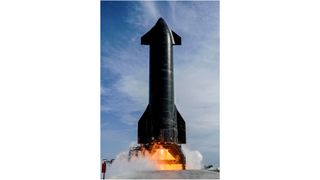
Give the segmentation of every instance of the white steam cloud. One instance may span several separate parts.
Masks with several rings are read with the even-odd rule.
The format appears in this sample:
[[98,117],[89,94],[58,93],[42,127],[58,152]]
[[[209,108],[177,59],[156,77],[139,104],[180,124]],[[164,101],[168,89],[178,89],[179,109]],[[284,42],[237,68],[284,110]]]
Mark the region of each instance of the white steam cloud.
[[132,157],[130,161],[128,161],[129,155],[128,157],[128,152],[122,152],[120,153],[119,153],[114,161],[107,171],[106,176],[108,178],[117,178],[115,177],[122,175],[120,176],[126,175],[124,176],[130,177],[130,174],[141,171],[156,170],[156,165],[152,162],[147,159],[147,158],[140,155],[137,157],[133,158]]
[[[117,155],[114,161],[111,165],[107,170],[106,174],[106,178],[114,178],[126,176],[124,177],[131,177],[130,173],[133,176],[136,172],[143,171],[152,171],[157,170],[157,168],[155,162],[151,161],[146,157],[141,154],[140,154],[136,157],[132,157],[130,161],[129,160],[129,155],[128,157],[129,152],[123,151]],[[190,150],[186,145],[182,145],[182,150],[186,158],[186,168],[187,170],[192,169],[200,169],[204,168],[202,163],[203,157],[201,153],[197,150]],[[134,146],[131,142],[130,147],[134,147]]]
[[190,150],[186,145],[182,145],[182,150],[186,158],[186,169],[201,169],[203,168],[203,164],[202,163],[203,157],[201,153],[197,150]]

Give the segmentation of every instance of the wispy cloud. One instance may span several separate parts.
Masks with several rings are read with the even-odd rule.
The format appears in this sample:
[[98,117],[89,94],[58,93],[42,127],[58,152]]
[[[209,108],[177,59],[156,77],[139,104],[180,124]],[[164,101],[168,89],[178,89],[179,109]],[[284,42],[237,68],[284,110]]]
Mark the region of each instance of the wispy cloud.
[[145,2],[141,2],[141,4],[143,8],[144,11],[145,9],[146,13],[147,15],[148,13],[149,17],[151,17],[153,19],[157,19],[159,17],[159,13],[156,6],[155,1],[147,1]]
[[[117,74],[117,80],[113,83],[111,83],[107,90],[102,89],[102,95],[106,95],[105,91],[110,93],[102,105],[106,105],[108,111],[112,111],[119,114],[121,120],[129,125],[136,124],[147,105],[148,93],[148,77],[149,69],[148,65],[149,61],[148,47],[140,45],[140,37],[151,28],[159,17],[164,17],[171,28],[182,37],[182,46],[174,46],[174,52],[175,74],[175,90],[176,104],[180,112],[186,121],[187,129],[188,147],[199,147],[200,152],[204,152],[204,159],[211,158],[211,154],[215,152],[216,160],[219,156],[219,31],[218,27],[219,21],[218,3],[208,2],[140,2],[134,6],[127,21],[138,30],[142,34],[136,34],[136,38],[128,37],[123,38],[132,40],[120,47],[114,46],[107,48],[108,55],[102,57],[102,66],[112,73]],[[168,8],[163,8],[162,4],[166,4]]]

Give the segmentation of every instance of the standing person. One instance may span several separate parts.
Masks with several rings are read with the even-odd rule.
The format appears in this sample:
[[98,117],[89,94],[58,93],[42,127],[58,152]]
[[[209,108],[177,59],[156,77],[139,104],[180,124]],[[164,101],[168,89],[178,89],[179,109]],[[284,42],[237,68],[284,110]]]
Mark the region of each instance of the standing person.
[[102,164],[102,170],[101,171],[103,175],[103,178],[101,179],[105,179],[106,167],[106,160],[104,160],[104,162]]

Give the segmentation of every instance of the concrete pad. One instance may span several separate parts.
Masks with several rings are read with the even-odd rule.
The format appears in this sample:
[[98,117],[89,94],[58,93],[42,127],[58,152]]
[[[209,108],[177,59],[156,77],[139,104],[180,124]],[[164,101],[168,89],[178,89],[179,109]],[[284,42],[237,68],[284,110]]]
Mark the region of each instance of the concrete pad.
[[221,177],[220,176],[219,172],[216,172],[204,170],[183,170],[175,171],[163,170],[161,171],[145,171],[125,173],[124,171],[124,174],[111,177],[108,179],[218,179]]

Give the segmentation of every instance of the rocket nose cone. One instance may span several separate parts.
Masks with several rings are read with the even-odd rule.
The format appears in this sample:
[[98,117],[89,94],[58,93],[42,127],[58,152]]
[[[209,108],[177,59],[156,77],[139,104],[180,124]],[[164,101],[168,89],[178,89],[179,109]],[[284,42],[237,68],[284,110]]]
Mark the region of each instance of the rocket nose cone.
[[162,26],[167,27],[167,25],[165,21],[162,17],[160,17],[157,22],[156,25],[157,26]]
[[165,22],[163,18],[161,17],[160,17],[157,22]]

